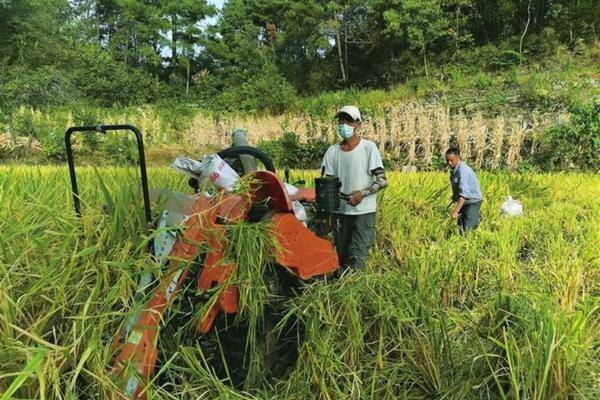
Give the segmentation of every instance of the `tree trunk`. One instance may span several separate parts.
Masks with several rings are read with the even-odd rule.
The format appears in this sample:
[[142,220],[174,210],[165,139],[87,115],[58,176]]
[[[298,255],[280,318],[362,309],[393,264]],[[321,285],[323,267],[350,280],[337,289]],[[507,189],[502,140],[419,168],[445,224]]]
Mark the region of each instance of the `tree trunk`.
[[572,44],[573,42],[573,18],[572,13],[573,15],[572,6],[572,2],[569,2],[568,10],[569,26],[569,39],[570,43],[568,44]]
[[529,0],[527,10],[527,20],[526,25],[520,39],[519,48],[520,59],[519,62],[521,65],[522,59],[522,53],[523,41],[528,29],[531,19],[531,0]]
[[426,78],[429,78],[428,72],[428,68],[426,54],[426,47],[427,46],[423,45],[423,52],[424,66],[425,70]]
[[127,35],[125,43],[124,58],[124,63],[126,67],[128,64],[129,47],[130,37],[130,33],[128,28],[127,30]]
[[188,54],[187,60],[187,64],[186,81],[186,96],[190,95],[189,94],[190,78],[190,57]]
[[347,24],[344,24],[344,44],[345,62],[345,66],[346,80],[349,81],[349,72],[348,53],[348,42],[347,37],[348,37],[346,29]]
[[342,52],[342,47],[339,30],[339,22],[336,17],[336,45],[338,52],[338,58],[340,66],[340,68],[342,76],[342,80],[345,84],[347,81],[344,65],[343,57]]
[[459,19],[461,10],[460,9],[460,5],[457,6],[456,19],[456,45],[455,56],[458,55],[459,51]]
[[172,25],[172,38],[171,47],[172,53],[171,64],[174,68],[177,62],[177,40],[176,17],[172,15],[171,19]]

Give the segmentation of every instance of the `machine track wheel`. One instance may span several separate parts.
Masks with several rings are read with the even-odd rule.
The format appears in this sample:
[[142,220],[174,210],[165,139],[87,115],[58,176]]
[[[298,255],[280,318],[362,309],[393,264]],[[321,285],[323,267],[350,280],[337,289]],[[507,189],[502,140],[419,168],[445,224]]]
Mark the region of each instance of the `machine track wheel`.
[[[213,367],[217,376],[228,381],[235,388],[249,388],[256,387],[287,375],[297,360],[298,348],[303,336],[303,329],[297,325],[297,321],[287,321],[282,328],[278,326],[285,314],[286,301],[295,294],[299,281],[281,266],[271,265],[265,269],[265,279],[268,284],[272,297],[269,303],[265,308],[262,320],[256,328],[256,357],[253,358],[247,345],[250,332],[248,320],[236,321],[235,315],[222,314],[218,317],[213,330],[213,335],[217,340],[217,345],[213,357]],[[254,360],[255,365],[251,365]]]

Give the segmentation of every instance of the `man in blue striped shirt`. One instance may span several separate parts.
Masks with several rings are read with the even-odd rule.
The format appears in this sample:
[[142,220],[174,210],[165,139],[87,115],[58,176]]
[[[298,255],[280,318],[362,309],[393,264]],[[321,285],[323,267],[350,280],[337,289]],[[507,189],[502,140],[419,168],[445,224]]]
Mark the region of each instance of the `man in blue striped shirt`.
[[452,218],[456,220],[463,231],[473,230],[478,226],[480,218],[480,210],[483,197],[480,189],[478,180],[474,172],[468,165],[461,161],[460,153],[458,148],[452,147],[446,151],[446,163],[451,170],[450,177],[453,195],[452,199],[456,204],[452,212]]

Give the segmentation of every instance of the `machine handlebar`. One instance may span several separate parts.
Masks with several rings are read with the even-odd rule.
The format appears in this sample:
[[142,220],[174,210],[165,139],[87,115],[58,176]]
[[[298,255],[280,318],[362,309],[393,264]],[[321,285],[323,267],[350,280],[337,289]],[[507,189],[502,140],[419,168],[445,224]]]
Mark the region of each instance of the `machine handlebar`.
[[151,224],[151,214],[149,194],[148,183],[146,168],[142,135],[140,131],[134,126],[125,124],[123,125],[106,125],[84,126],[77,126],[68,128],[65,134],[65,140],[66,152],[69,169],[74,205],[77,216],[81,216],[80,201],[78,190],[71,140],[72,134],[76,132],[103,133],[112,130],[130,131],[134,133],[136,138],[142,185],[145,216],[147,222]]

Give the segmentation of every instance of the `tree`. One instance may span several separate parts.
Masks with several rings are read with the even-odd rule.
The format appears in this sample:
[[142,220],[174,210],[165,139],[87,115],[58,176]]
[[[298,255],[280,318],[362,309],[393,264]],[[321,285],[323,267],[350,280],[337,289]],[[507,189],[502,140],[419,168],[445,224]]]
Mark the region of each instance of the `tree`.
[[401,40],[407,43],[408,47],[421,52],[426,76],[428,76],[427,54],[429,45],[447,33],[449,22],[444,14],[439,0],[405,0],[396,4],[383,12],[383,18],[386,25],[382,33],[390,38]]
[[0,112],[6,115],[7,127],[13,146],[16,140],[13,128],[13,116],[15,109],[22,105],[42,106],[52,103],[59,103],[71,95],[69,85],[63,74],[51,65],[57,54],[62,52],[64,34],[60,32],[61,19],[68,15],[68,4],[62,0],[8,0],[0,2],[0,54],[5,56],[0,61]]
[[216,11],[215,7],[207,4],[206,0],[163,0],[159,2],[160,6],[160,10],[163,20],[167,21],[166,29],[169,33],[170,39],[171,57],[170,61],[171,67],[174,71],[179,65],[179,57],[182,56],[185,60],[185,80],[186,84],[185,91],[187,96],[189,93],[189,88],[192,74],[191,69],[192,59],[198,46],[199,46],[202,32],[199,25],[202,20],[209,16],[215,15]]
[[29,106],[39,108],[51,105],[60,105],[73,101],[74,91],[69,82],[61,72],[52,67],[42,67],[34,70],[24,65],[8,65],[6,61],[0,63],[0,111],[7,116],[7,129],[13,146],[17,141],[13,127],[13,114],[21,106]]

